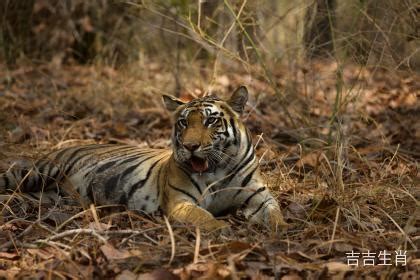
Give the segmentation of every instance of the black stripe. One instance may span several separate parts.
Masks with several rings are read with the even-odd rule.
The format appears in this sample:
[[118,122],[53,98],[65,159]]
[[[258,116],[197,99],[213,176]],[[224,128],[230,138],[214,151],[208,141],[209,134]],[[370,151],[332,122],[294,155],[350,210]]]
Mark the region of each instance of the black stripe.
[[140,153],[142,154],[138,154],[131,156],[127,157],[126,159],[121,162],[120,161],[120,165],[121,165],[134,161],[138,159],[140,155],[142,155],[145,153]]
[[189,174],[189,173],[186,169],[181,166],[180,167],[180,168],[190,180],[191,182],[199,193],[201,194],[199,195],[202,195],[202,191],[199,185]]
[[163,168],[161,164],[159,171],[158,170],[157,183],[157,197],[159,200],[160,190],[161,188],[160,185],[161,178],[160,180],[161,173]]
[[48,175],[43,173],[46,171],[44,170],[47,166],[47,165],[51,163],[52,162],[48,159],[43,159],[41,160],[34,165],[37,167],[38,174],[39,173],[44,175]]
[[[107,159],[118,156],[119,157],[136,155],[140,154],[144,154],[145,152],[144,150],[134,146],[123,145],[125,146],[118,146],[113,149],[109,149],[103,152],[102,152],[95,154],[97,157],[101,157],[105,155]],[[146,150],[146,152],[153,152],[153,150]]]
[[131,186],[129,191],[128,192],[127,196],[130,198],[138,189],[142,188],[149,178],[153,169],[159,162],[165,158],[166,157],[162,157],[154,162],[150,167],[147,173],[145,178],[137,182]]
[[232,145],[231,141],[226,141],[223,145],[223,146],[222,150],[225,151]]
[[[52,161],[60,161],[60,160],[64,155],[66,152],[70,152],[72,150],[82,151],[86,151],[90,150],[103,148],[112,146],[112,144],[89,144],[91,145],[76,146],[65,148],[64,148],[60,151],[56,151],[47,155],[46,158],[48,158]],[[54,153],[58,153],[55,155],[54,157]],[[52,157],[54,158],[49,158]]]
[[95,203],[95,200],[94,196],[93,187],[94,182],[93,181],[88,185],[86,194],[90,201],[90,202]]
[[120,160],[122,159],[118,158],[115,160],[113,160],[106,163],[102,165],[96,170],[95,169],[95,173],[102,173],[104,171],[108,169],[114,165]]
[[245,187],[250,181],[255,171],[257,170],[258,166],[257,164],[253,169],[244,179],[241,184],[241,187]]
[[67,174],[79,160],[87,156],[89,156],[92,154],[83,154],[76,157],[77,154],[82,151],[87,151],[93,149],[94,147],[89,146],[87,147],[79,147],[74,150],[67,158],[70,161],[62,164],[64,165],[63,172],[66,176]]
[[197,205],[198,203],[198,201],[193,195],[186,191],[176,187],[169,183],[168,182],[169,187],[170,187],[175,190],[184,194],[191,198]]
[[[72,150],[71,154],[66,156],[66,159],[70,159],[75,155],[80,152],[88,151],[97,149],[100,147],[97,145],[90,145],[86,146],[82,146],[72,147],[65,150],[70,152]],[[61,155],[64,156],[64,155],[65,154]]]
[[93,155],[91,154],[84,154],[77,156],[75,155],[78,153],[73,153],[72,152],[71,157],[75,157],[72,159],[70,157],[70,162],[63,165],[63,173],[64,175],[68,175],[72,170],[75,165],[83,159],[87,157],[91,157]]
[[[120,155],[119,154],[115,155],[114,153],[107,158],[103,159],[104,160],[110,160],[110,159],[114,162],[119,162],[117,161],[123,160],[123,161],[119,163],[121,165],[125,163],[139,159],[141,156],[151,152],[141,152],[143,153],[139,153],[132,155],[128,155],[128,156],[125,160],[121,159],[127,156],[126,154]],[[89,165],[84,166],[85,169],[88,169],[94,166],[99,164],[97,163],[101,161],[99,158],[98,162],[96,162]],[[85,174],[84,177],[89,176],[90,172],[89,172]],[[102,165],[98,168],[101,169]],[[99,156],[103,155],[102,153],[101,155],[97,155]],[[115,157],[115,156],[117,156],[116,160]],[[97,170],[94,172],[98,172]],[[110,163],[109,161],[107,164]]]
[[245,127],[245,131],[247,138],[248,142],[252,142],[252,138],[248,129],[246,128]]
[[5,188],[10,187],[10,181],[7,175],[8,174],[2,174],[2,178],[4,181],[4,186]]
[[252,161],[255,159],[255,155],[253,152],[245,161],[241,163],[241,164],[237,169],[238,172],[246,166]]
[[122,146],[116,146],[115,148],[94,154],[94,155],[98,157],[107,156],[106,159],[109,159],[116,156],[125,156],[130,155],[126,153],[129,153],[133,151],[138,151],[139,149],[140,148],[133,146],[129,146],[126,145]]
[[118,204],[127,206],[128,202],[128,198],[126,193],[125,192],[121,192],[121,194],[118,201]]
[[222,120],[223,120],[224,128],[225,126],[225,131],[222,133],[227,137],[229,136],[228,127],[227,121],[224,117]]
[[[41,173],[35,174],[34,179],[34,188],[36,188],[36,190],[44,190],[47,185],[48,177],[48,171],[47,173]],[[45,170],[43,171],[45,172]]]
[[[131,175],[138,166],[147,160],[152,159],[150,158],[157,156],[155,155],[148,157],[145,159],[144,159],[138,163],[136,163],[124,170],[125,171],[121,174],[121,178],[123,178],[129,175]],[[130,160],[131,161],[138,159],[142,159],[141,158],[137,157]],[[124,163],[128,163],[129,161],[125,160]],[[121,164],[123,164],[122,162]]]
[[[36,188],[39,184],[39,180],[45,178],[43,177],[48,176],[48,172],[44,174],[45,170],[44,170],[50,162],[49,159],[42,159],[35,164],[36,168],[36,172],[33,177],[33,184],[32,188]],[[45,180],[46,179],[42,180],[45,181]]]
[[[32,192],[37,190],[35,189],[34,188],[35,184],[34,183],[34,178],[32,178],[31,174],[27,175],[31,170],[29,168],[29,170],[25,168],[26,169],[22,169],[21,174],[20,181],[21,179],[21,190],[25,192]],[[22,179],[26,178],[25,179],[25,180]]]
[[133,164],[133,165],[124,170],[122,174],[121,175],[121,179],[123,179],[127,176],[132,174],[130,173],[133,173],[136,168],[137,170],[138,164]]
[[250,162],[255,158],[255,152],[252,152],[250,156],[246,159],[245,158],[248,153],[252,150],[252,142],[249,135],[248,131],[246,131],[247,137],[248,143],[247,141],[248,147],[247,145],[247,150],[244,156],[244,160],[241,160],[240,163],[241,163],[236,169],[237,173],[238,172]]
[[20,171],[20,176],[17,176],[17,179],[21,181],[16,183],[18,184],[21,183],[21,191],[26,192],[32,192],[37,190],[32,190],[33,186],[33,183],[31,179],[32,179],[30,173],[28,176],[27,174],[31,171],[30,169],[22,168]]
[[[246,157],[251,150],[252,148],[252,142],[249,141],[248,140],[247,145],[246,151],[243,157],[240,162],[244,161],[246,158]],[[252,152],[252,154],[251,157],[253,154]],[[239,169],[238,167],[237,169]]]
[[214,105],[216,100],[211,100],[207,99],[207,100],[201,102],[201,105]]
[[252,198],[259,193],[265,190],[267,188],[265,187],[261,187],[259,188],[246,199],[242,205],[243,208],[247,206]]
[[[62,178],[60,175],[60,168],[57,166],[52,166],[49,171],[50,174],[45,177],[47,178],[44,178],[44,182],[46,187],[51,185],[54,181],[55,182],[59,183],[60,182]],[[50,172],[55,168],[57,169],[53,172]]]
[[234,109],[231,109],[230,105],[228,108],[222,105],[221,108],[222,109],[225,111],[230,118],[235,118],[235,114],[231,111]]
[[40,193],[33,193],[29,192],[26,194],[35,200],[39,201],[38,200],[41,198],[38,196],[36,196]]
[[104,185],[104,190],[106,199],[107,197],[108,199],[117,185],[114,181],[118,182],[118,181],[123,179],[123,177],[124,177],[138,167],[138,165],[137,164],[132,166],[127,169],[121,174],[116,175],[111,177]]
[[242,189],[240,189],[234,194],[233,198],[237,197],[242,191],[243,189],[249,182],[251,180],[254,173],[257,170],[258,166],[257,164],[252,171],[245,177],[241,184]]
[[19,176],[16,176],[21,180],[25,177],[25,173],[26,174],[28,170],[25,168],[23,168],[17,171],[18,174],[19,172]]
[[[249,219],[258,213],[266,203],[267,202],[271,200],[273,200],[273,198],[268,198],[267,200],[263,201],[260,205],[248,218]],[[268,206],[267,204],[264,209]]]
[[[137,149],[136,147],[128,146],[118,146],[118,148],[117,149],[113,149],[110,151],[105,151],[101,153],[97,154],[93,154],[89,153],[80,155],[82,156],[77,157],[67,165],[66,166],[64,170],[64,174],[67,175],[72,169],[76,163],[87,157],[99,157],[103,155],[110,154],[113,156],[118,153],[125,152],[135,149]],[[69,156],[70,159],[74,156],[76,155],[79,150],[78,150],[74,152]],[[85,168],[90,167],[97,164],[97,162],[94,163],[88,166],[85,166]],[[82,151],[86,151],[90,149],[85,149]],[[95,147],[98,148],[98,146]]]
[[[225,164],[221,165],[221,168],[226,168],[224,167],[229,166],[234,158],[233,156],[227,156],[227,158],[224,163]],[[224,145],[222,151],[223,152],[227,151],[227,150],[232,144],[232,142],[231,141],[227,141]],[[226,156],[225,157],[226,159]]]
[[[62,149],[61,151],[57,151],[59,152],[54,156],[54,160],[55,160],[59,161],[64,154],[68,151],[70,150],[68,149]],[[45,157],[49,158],[50,155],[53,156],[50,154]]]
[[113,194],[113,190],[117,187],[118,183],[120,180],[120,175],[115,175],[117,176],[112,176],[111,178],[107,180],[103,187],[104,187],[104,189],[105,197],[108,198]]
[[[144,158],[139,162],[128,168],[121,174],[113,175],[110,179],[109,178],[105,184],[105,198],[109,198],[112,193],[117,185],[117,182],[121,180],[125,177],[129,175],[144,162],[156,156],[157,155],[152,155],[152,156],[145,158]],[[131,191],[135,184],[130,187],[130,193]],[[127,196],[130,197],[130,196],[131,195]]]
[[194,186],[200,194],[201,196],[202,194],[202,192],[200,187],[198,183],[191,177],[189,177],[190,180]]
[[255,156],[254,152],[252,152],[250,156],[246,159],[247,154],[249,153],[252,147],[252,143],[250,142],[248,142],[247,150],[246,151],[243,157],[239,163],[238,164],[242,162],[242,164],[237,166],[228,177],[224,180],[223,184],[228,185],[230,184],[233,179],[241,169],[251,161]]

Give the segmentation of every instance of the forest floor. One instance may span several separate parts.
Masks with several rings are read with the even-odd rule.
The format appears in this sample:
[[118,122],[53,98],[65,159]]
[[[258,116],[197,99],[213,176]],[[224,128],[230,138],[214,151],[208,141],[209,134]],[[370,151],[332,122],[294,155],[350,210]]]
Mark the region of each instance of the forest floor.
[[[271,86],[263,77],[227,68],[223,74],[214,75],[210,69],[199,65],[188,65],[181,79],[181,97],[188,98],[201,95],[211,80],[211,91],[226,96],[239,85],[247,84],[251,97],[244,119],[253,134],[262,168],[272,190],[281,205],[290,229],[279,235],[273,235],[258,226],[249,225],[240,214],[224,217],[231,225],[231,233],[207,234],[187,225],[173,224],[171,233],[162,215],[147,217],[128,211],[113,212],[104,207],[81,208],[77,205],[41,203],[22,193],[0,194],[0,278],[74,278],[161,279],[352,279],[360,277],[391,279],[416,279],[420,273],[420,178],[419,169],[420,149],[420,75],[349,65],[341,69],[333,62],[314,62],[305,67],[295,67],[292,72],[280,67],[272,76]],[[67,146],[91,143],[124,143],[154,147],[168,147],[171,127],[170,116],[162,107],[161,94],[174,94],[175,85],[173,73],[161,63],[148,61],[117,70],[102,66],[29,65],[6,71],[4,65],[0,67],[0,159],[3,164],[20,157],[35,158],[45,152]],[[279,92],[273,90],[273,83]]]

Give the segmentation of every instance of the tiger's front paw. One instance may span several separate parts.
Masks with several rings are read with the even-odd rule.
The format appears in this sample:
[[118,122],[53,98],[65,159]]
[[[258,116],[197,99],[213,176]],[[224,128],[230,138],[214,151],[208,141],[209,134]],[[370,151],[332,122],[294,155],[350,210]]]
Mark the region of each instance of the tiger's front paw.
[[288,227],[289,225],[285,222],[282,214],[280,210],[275,208],[270,210],[268,214],[268,224],[272,232],[280,232],[285,231]]
[[199,225],[199,227],[206,231],[211,232],[220,230],[223,231],[229,229],[230,225],[230,224],[224,221],[215,219],[214,220],[208,221]]

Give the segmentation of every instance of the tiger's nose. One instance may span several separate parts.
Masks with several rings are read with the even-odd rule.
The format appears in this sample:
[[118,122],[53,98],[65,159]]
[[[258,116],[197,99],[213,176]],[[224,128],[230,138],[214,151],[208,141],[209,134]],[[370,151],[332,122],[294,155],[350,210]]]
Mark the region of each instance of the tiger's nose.
[[190,151],[194,151],[198,149],[200,147],[200,143],[192,142],[185,142],[187,143],[183,143],[183,145],[186,149]]

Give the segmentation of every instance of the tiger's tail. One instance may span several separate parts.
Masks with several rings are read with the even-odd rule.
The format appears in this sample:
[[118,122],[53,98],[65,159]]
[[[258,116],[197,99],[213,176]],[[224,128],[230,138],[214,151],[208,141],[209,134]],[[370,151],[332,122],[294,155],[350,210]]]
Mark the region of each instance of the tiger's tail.
[[42,190],[50,185],[55,181],[59,180],[60,175],[59,168],[45,159],[35,162],[28,160],[20,160],[13,163],[5,170],[0,170],[0,193],[4,193],[9,190],[12,191],[19,190],[23,192],[37,192]]

